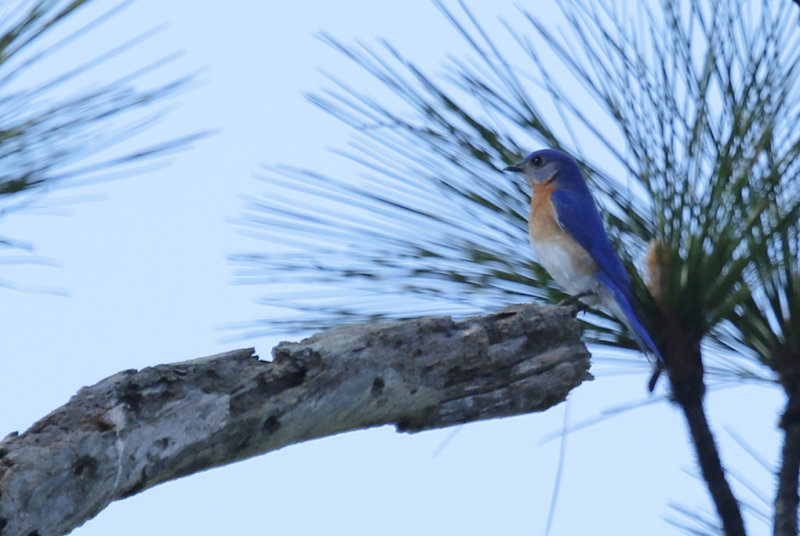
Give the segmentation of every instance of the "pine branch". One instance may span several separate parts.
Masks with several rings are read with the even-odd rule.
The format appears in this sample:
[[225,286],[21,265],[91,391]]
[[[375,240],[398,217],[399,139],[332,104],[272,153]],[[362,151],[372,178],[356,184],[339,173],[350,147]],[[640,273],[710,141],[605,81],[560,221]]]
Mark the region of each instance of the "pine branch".
[[678,334],[673,341],[672,352],[667,359],[672,398],[683,412],[687,422],[699,466],[720,519],[726,536],[745,536],[745,529],[740,507],[727,479],[721,461],[718,448],[709,424],[703,403],[705,391],[704,373],[699,340],[683,340]]
[[67,403],[20,435],[12,434],[0,443],[0,532],[4,536],[35,534],[46,536],[64,534],[97,514],[112,501],[128,497],[165,481],[268,452],[295,443],[347,431],[393,423],[398,431],[413,432],[480,420],[544,410],[564,400],[569,391],[588,378],[589,356],[580,339],[581,331],[571,309],[518,304],[491,315],[454,321],[449,317],[431,317],[387,323],[356,324],[323,332],[298,343],[282,343],[273,349],[274,361],[260,361],[249,348],[200,359],[121,372],[79,392]]
[[795,536],[798,532],[797,510],[800,499],[798,495],[798,475],[800,471],[800,397],[797,392],[789,393],[789,399],[781,423],[785,433],[781,459],[781,466],[778,476],[779,483],[775,501],[774,528],[773,535],[778,536]]
[[706,417],[702,402],[698,402],[693,404],[681,405],[683,411],[690,429],[690,433],[698,458],[698,463],[723,525],[726,536],[742,536],[746,534],[738,502],[733,494],[724,472],[715,441]]

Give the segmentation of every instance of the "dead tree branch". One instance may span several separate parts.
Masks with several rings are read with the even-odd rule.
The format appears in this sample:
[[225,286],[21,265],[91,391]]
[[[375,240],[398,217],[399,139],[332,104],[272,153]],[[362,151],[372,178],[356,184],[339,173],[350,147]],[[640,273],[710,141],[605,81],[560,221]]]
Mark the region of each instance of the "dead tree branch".
[[314,438],[391,423],[400,431],[412,432],[480,420],[544,410],[563,400],[569,391],[590,377],[588,354],[580,339],[581,331],[570,309],[522,305],[509,307],[496,314],[457,321],[444,317],[346,326],[318,334],[299,343],[282,343],[273,350],[274,361],[261,361],[249,348],[185,362],[124,371],[79,391],[72,399],[20,435],[12,434],[0,443],[0,536],[65,534],[97,514],[112,501],[136,494],[159,483]]

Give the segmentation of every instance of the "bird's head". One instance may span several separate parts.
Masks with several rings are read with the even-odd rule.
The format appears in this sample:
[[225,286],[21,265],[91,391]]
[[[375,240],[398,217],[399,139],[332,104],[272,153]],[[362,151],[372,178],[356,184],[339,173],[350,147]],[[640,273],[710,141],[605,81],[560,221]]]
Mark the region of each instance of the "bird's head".
[[507,167],[503,170],[524,173],[532,188],[537,184],[555,181],[560,188],[569,188],[572,182],[577,181],[584,182],[576,161],[566,153],[553,149],[543,149],[531,153],[519,163]]

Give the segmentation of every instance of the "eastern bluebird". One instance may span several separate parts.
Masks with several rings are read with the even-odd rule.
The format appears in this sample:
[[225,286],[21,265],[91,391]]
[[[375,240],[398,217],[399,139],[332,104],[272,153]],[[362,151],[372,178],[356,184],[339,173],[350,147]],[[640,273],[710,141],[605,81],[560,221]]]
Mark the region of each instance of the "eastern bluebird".
[[509,166],[504,170],[524,173],[533,190],[529,222],[530,240],[539,262],[560,286],[588,305],[601,305],[627,326],[644,352],[653,354],[663,364],[663,357],[637,315],[629,277],[605,230],[592,195],[575,160],[565,153],[551,149],[543,149],[532,153],[516,165]]

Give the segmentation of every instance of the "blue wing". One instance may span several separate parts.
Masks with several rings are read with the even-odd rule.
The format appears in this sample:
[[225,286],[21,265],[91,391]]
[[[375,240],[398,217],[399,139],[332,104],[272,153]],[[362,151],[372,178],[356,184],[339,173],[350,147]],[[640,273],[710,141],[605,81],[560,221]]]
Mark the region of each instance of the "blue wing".
[[618,255],[606,233],[593,199],[588,191],[578,192],[567,190],[555,190],[551,195],[551,199],[559,225],[571,235],[583,248],[587,250],[609,280],[625,292],[629,292],[630,284],[630,279]]
[[558,190],[552,192],[551,199],[559,225],[571,235],[583,248],[587,250],[600,268],[598,279],[613,292],[616,301],[637,341],[642,349],[653,353],[659,360],[664,361],[663,357],[636,313],[634,300],[630,290],[631,286],[630,279],[622,263],[607,234],[593,199],[587,189],[586,191]]

